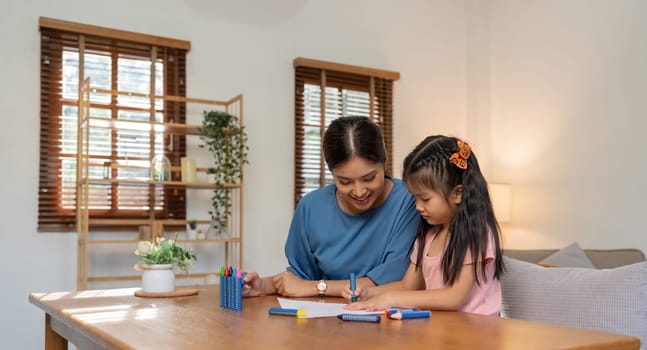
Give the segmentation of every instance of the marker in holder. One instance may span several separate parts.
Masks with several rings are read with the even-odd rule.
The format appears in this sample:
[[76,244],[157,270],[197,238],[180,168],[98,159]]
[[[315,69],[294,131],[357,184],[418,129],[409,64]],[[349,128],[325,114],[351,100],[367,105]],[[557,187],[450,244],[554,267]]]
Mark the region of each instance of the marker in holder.
[[242,291],[244,282],[243,279],[244,274],[239,269],[235,269],[231,267],[228,268],[223,266],[220,271],[220,307],[225,308],[242,311]]

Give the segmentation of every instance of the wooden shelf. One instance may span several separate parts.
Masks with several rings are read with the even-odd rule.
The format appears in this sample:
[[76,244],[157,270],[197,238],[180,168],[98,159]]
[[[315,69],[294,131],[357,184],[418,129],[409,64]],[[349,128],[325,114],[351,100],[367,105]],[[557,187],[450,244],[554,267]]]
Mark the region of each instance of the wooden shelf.
[[152,131],[172,134],[195,135],[200,135],[200,131],[201,126],[197,125],[170,123],[144,122],[140,121],[120,120],[115,120],[89,117],[87,119],[91,128],[100,128],[135,131]]
[[[92,111],[89,104],[90,93],[108,93],[113,96],[125,94],[117,91],[90,88],[89,79],[86,79],[80,89],[77,142],[79,146],[77,156],[77,223],[77,290],[87,289],[90,282],[133,281],[141,279],[141,275],[133,275],[133,270],[125,271],[123,275],[113,276],[96,276],[91,273],[89,261],[92,256],[89,247],[103,245],[118,245],[109,249],[121,249],[127,246],[127,251],[130,255],[141,237],[152,238],[164,236],[166,226],[186,226],[191,218],[181,219],[159,219],[160,211],[155,211],[154,198],[159,188],[212,190],[216,188],[214,182],[204,181],[191,182],[175,181],[155,181],[145,178],[109,178],[120,172],[114,170],[129,169],[147,170],[154,155],[139,157],[136,162],[127,163],[122,159],[107,159],[90,153],[92,149],[88,129],[103,128],[113,131],[138,131],[151,135],[150,140],[162,133],[165,140],[167,135],[190,136],[200,136],[201,125],[153,122],[155,118],[164,114],[164,110],[148,109],[140,109],[146,113],[150,113],[150,121],[131,121],[100,118],[91,116]],[[150,204],[137,211],[148,210],[143,218],[125,219],[101,219],[92,217],[93,208],[90,208],[91,192],[98,188],[103,189],[111,186],[148,187],[150,190],[140,192],[148,193]],[[224,254],[221,265],[243,267],[242,245],[243,239],[243,184],[224,184],[225,188],[230,190],[236,204],[232,209],[232,215],[228,218],[226,230],[230,233],[230,237],[202,239],[177,239],[179,243],[196,245],[205,244],[210,246],[200,249],[201,253],[216,252]],[[137,96],[150,98],[150,106],[155,106],[159,99],[190,104],[213,105],[237,116],[241,125],[243,124],[243,95],[238,95],[226,101],[199,99],[176,96],[151,96],[143,94]],[[122,231],[111,240],[111,233],[105,232],[95,238],[90,238],[90,227],[108,230],[112,226],[140,228],[139,236],[124,236]],[[178,278],[201,278],[218,273],[203,273],[177,274]],[[171,164],[172,179],[179,179],[181,171],[179,164]],[[210,225],[213,221],[204,217],[196,220],[199,225]],[[208,167],[195,169],[204,175],[203,180],[207,178]],[[93,178],[102,167],[105,178]],[[222,245],[222,249],[215,249],[212,245]],[[138,260],[133,255],[133,265]],[[146,146],[152,149],[152,142]],[[97,208],[97,213],[103,211]],[[206,208],[204,215],[208,216]]]
[[[115,275],[113,276],[92,276],[88,277],[88,282],[101,282],[124,281],[134,281],[141,280],[141,275]],[[218,275],[219,277],[219,272],[209,272],[205,273],[189,273],[188,275],[184,273],[176,273],[176,280],[198,278],[204,278],[209,275]]]
[[[170,181],[155,181],[149,180],[127,179],[118,179],[93,178],[85,180],[89,184],[114,184],[134,186],[141,186],[156,185],[174,187],[179,187],[203,189],[215,189],[215,184],[208,182],[192,182]],[[241,184],[223,184],[224,188],[233,189],[241,188]]]
[[[181,243],[237,243],[241,242],[240,238],[236,237],[229,238],[218,238],[196,239],[177,239],[176,242]],[[131,244],[134,246],[141,240],[135,239],[90,239],[87,244]]]
[[[183,225],[188,224],[188,220],[162,219],[95,219],[89,218],[89,225],[102,225],[106,226],[113,225],[125,225],[132,226],[151,225],[156,222],[166,225]],[[208,224],[212,222],[209,220],[197,220],[197,224]]]

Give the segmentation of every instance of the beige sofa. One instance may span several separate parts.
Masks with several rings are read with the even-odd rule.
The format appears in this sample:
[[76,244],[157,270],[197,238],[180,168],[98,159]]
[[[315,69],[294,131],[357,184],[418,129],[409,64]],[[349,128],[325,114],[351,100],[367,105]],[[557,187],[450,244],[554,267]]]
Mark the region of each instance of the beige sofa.
[[[608,268],[613,268],[627,265],[639,262],[646,261],[645,255],[640,249],[610,249],[606,250],[584,249],[585,254],[591,261],[595,267],[599,269]],[[504,251],[504,255],[515,259],[533,263],[538,263],[552,254],[559,251],[556,249],[534,249],[530,250],[516,249],[508,249]]]
[[[505,270],[501,279],[502,291],[502,317],[531,320],[581,328],[593,329],[634,336],[641,340],[641,350],[647,350],[647,264],[644,253],[637,249],[592,250],[571,246],[568,254],[561,254],[566,250],[504,250],[504,258]],[[562,258],[561,263],[556,263],[555,256]]]

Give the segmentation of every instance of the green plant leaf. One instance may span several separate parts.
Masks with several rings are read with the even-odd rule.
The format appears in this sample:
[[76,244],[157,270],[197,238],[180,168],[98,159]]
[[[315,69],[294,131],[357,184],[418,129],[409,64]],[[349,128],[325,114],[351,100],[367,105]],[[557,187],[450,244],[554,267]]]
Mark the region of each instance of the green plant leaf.
[[203,142],[202,147],[207,149],[211,152],[213,159],[213,167],[208,168],[208,173],[214,173],[215,185],[214,194],[211,199],[213,210],[209,212],[213,221],[219,225],[218,229],[223,228],[231,212],[231,191],[225,187],[225,183],[239,183],[242,179],[242,166],[249,163],[247,159],[248,152],[247,137],[244,127],[240,125],[237,117],[222,111],[204,111],[203,122],[200,131],[200,137]]

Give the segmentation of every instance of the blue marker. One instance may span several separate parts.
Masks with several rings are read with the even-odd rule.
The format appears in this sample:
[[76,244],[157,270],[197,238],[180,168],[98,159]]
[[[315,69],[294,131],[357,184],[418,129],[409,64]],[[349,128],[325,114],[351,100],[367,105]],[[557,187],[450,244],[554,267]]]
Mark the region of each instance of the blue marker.
[[405,312],[420,311],[416,308],[393,308],[385,310],[385,315],[390,318],[390,316],[396,313],[403,313]]
[[411,311],[397,312],[391,315],[390,314],[390,318],[395,319],[404,319],[425,318],[429,318],[431,314],[432,313],[428,310],[424,310],[426,311]]
[[381,319],[380,315],[371,315],[351,314],[341,314],[337,316],[340,320],[347,321],[355,321],[364,322],[379,323]]
[[283,308],[271,307],[267,310],[269,314],[280,315],[295,316],[299,317],[306,316],[307,312],[303,310],[297,309]]
[[356,281],[355,274],[351,272],[350,275],[350,288],[352,292],[351,301],[351,302],[355,302],[357,301],[357,297],[355,293],[356,287]]

